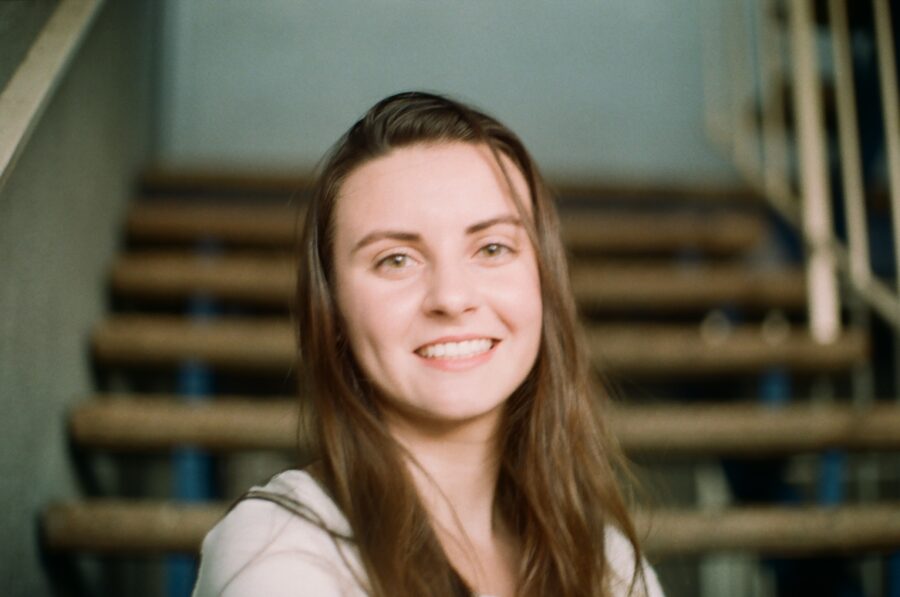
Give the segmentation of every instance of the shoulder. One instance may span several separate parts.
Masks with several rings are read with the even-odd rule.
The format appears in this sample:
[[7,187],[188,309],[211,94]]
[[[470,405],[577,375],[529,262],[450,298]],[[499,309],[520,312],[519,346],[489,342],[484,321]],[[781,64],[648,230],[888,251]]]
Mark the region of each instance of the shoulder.
[[[635,557],[631,542],[616,528],[608,525],[605,536],[605,546],[606,556],[612,575],[611,582],[612,594],[617,597],[629,595],[628,591],[635,571]],[[643,558],[641,564],[643,574],[644,584],[639,578],[635,586],[634,597],[663,597],[663,592],[654,570]]]
[[335,504],[308,473],[294,470],[279,474],[263,487],[252,488],[251,495],[270,495],[295,505],[297,513],[270,499],[251,498],[242,500],[206,535],[201,552],[201,565],[193,597],[263,595],[276,597],[291,595],[363,595],[357,581],[361,573],[358,555],[351,543],[341,538],[350,536],[349,525]]

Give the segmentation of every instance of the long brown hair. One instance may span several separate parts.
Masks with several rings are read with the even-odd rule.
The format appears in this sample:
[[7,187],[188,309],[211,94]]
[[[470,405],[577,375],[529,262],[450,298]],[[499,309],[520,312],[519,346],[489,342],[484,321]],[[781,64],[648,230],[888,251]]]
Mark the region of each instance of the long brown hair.
[[341,185],[357,167],[401,147],[424,143],[457,142],[487,145],[502,169],[501,153],[520,170],[528,186],[532,217],[523,219],[536,250],[543,303],[542,336],[536,363],[523,383],[506,402],[499,432],[500,464],[495,506],[519,540],[522,557],[518,572],[519,596],[593,597],[608,595],[610,575],[603,541],[609,524],[620,530],[633,545],[636,563],[640,561],[639,544],[616,479],[624,464],[619,448],[604,424],[604,396],[592,392],[588,359],[581,340],[554,201],[520,138],[496,120],[464,104],[433,94],[407,91],[377,102],[335,145],[322,163],[302,232],[297,283],[297,325],[303,398],[311,400],[313,416],[311,431],[318,458],[318,476],[349,521],[368,579],[367,589],[374,597],[471,595],[471,591],[445,555],[404,464],[402,451],[383,422],[373,388],[365,379],[349,347],[336,304],[333,283],[333,219]]

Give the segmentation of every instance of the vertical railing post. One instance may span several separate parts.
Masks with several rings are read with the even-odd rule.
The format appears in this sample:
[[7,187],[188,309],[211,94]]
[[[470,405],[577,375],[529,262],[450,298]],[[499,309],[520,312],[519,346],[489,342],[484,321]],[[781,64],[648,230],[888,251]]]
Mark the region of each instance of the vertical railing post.
[[[866,215],[865,190],[860,152],[860,142],[850,32],[847,11],[847,0],[829,0],[829,10],[835,82],[837,118],[840,149],[844,212],[846,220],[849,277],[855,289],[869,286],[872,276]],[[859,495],[872,502],[878,498],[881,474],[878,460],[870,456],[859,461],[856,466]],[[874,399],[874,373],[872,364],[868,363],[853,372],[852,395],[854,404],[861,408],[869,407]],[[871,327],[871,318],[868,306],[856,296],[850,305],[851,319],[854,325],[867,330]],[[879,563],[876,558],[866,564],[873,569],[863,576],[865,582],[877,584],[883,575],[879,569]],[[867,593],[873,592],[871,585]]]
[[746,25],[744,15],[744,3],[740,2],[725,3],[727,58],[727,75],[730,80],[727,86],[730,90],[729,103],[730,122],[728,128],[730,133],[729,144],[732,159],[740,171],[748,176],[752,175],[749,145],[746,139],[746,102],[751,96],[746,92],[749,86],[746,63],[747,55]]
[[[886,146],[888,171],[891,193],[891,209],[896,270],[900,272],[900,112],[897,76],[890,8],[888,0],[873,0],[877,50]],[[898,292],[900,292],[900,276],[896,276]]]
[[788,158],[786,132],[786,119],[783,92],[783,53],[781,33],[774,23],[774,14],[777,8],[776,0],[765,0],[761,3],[760,30],[762,41],[759,45],[761,69],[761,77],[764,93],[763,122],[763,182],[768,196],[781,203],[781,211],[788,214],[794,207],[786,200],[790,195],[789,175],[790,169]]
[[727,104],[729,99],[723,96],[728,87],[724,82],[725,78],[722,73],[722,58],[720,49],[723,45],[721,34],[723,19],[716,13],[722,9],[720,4],[715,4],[713,0],[706,1],[707,9],[703,12],[707,16],[702,28],[703,84],[704,108],[704,122],[707,133],[711,139],[722,147],[728,145],[729,118],[730,108]]
[[810,331],[814,339],[823,343],[833,342],[838,337],[840,330],[839,302],[835,259],[830,244],[832,229],[829,180],[827,166],[827,152],[816,47],[812,0],[794,0],[789,2],[791,41],[795,83],[793,94],[795,119],[798,136],[800,167],[800,186],[802,227],[807,244],[807,277]]
[[759,151],[760,123],[757,112],[757,86],[754,79],[753,62],[754,53],[747,50],[754,45],[747,30],[753,25],[747,13],[747,4],[742,2],[730,3],[730,8],[733,13],[729,19],[730,67],[733,93],[732,104],[732,151],[735,164],[750,179],[760,176],[762,167]]
[[850,274],[856,285],[866,286],[869,282],[871,272],[866,221],[865,198],[859,144],[859,137],[850,39],[847,15],[846,0],[829,0],[829,8],[835,77],[836,101],[845,212],[846,216]]
[[[873,0],[874,16],[882,106],[883,112],[887,163],[890,187],[893,241],[895,254],[895,275],[898,295],[900,292],[900,111],[896,64],[890,7],[888,0]],[[900,552],[890,556],[888,588],[890,597],[900,597]],[[900,393],[900,367],[895,367],[895,391]],[[900,339],[895,335],[895,347],[900,343]],[[895,365],[899,365],[900,358],[895,357]]]

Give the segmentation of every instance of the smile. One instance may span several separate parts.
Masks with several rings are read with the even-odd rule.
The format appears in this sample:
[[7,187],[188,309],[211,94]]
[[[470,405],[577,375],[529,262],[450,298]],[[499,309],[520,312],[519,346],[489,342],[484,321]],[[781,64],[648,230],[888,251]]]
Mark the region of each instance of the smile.
[[445,342],[430,344],[418,349],[415,351],[418,355],[427,359],[465,359],[474,357],[488,352],[494,346],[494,341],[488,338],[480,338],[456,342]]

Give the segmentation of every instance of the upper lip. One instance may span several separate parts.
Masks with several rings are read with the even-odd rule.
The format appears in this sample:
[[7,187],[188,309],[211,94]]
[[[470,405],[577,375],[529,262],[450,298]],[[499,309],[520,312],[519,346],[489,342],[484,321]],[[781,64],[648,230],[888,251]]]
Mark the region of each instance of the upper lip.
[[414,350],[417,352],[424,349],[429,346],[447,343],[456,343],[465,341],[487,339],[494,343],[499,341],[498,339],[486,334],[467,334],[463,335],[445,336],[427,342],[421,345]]

